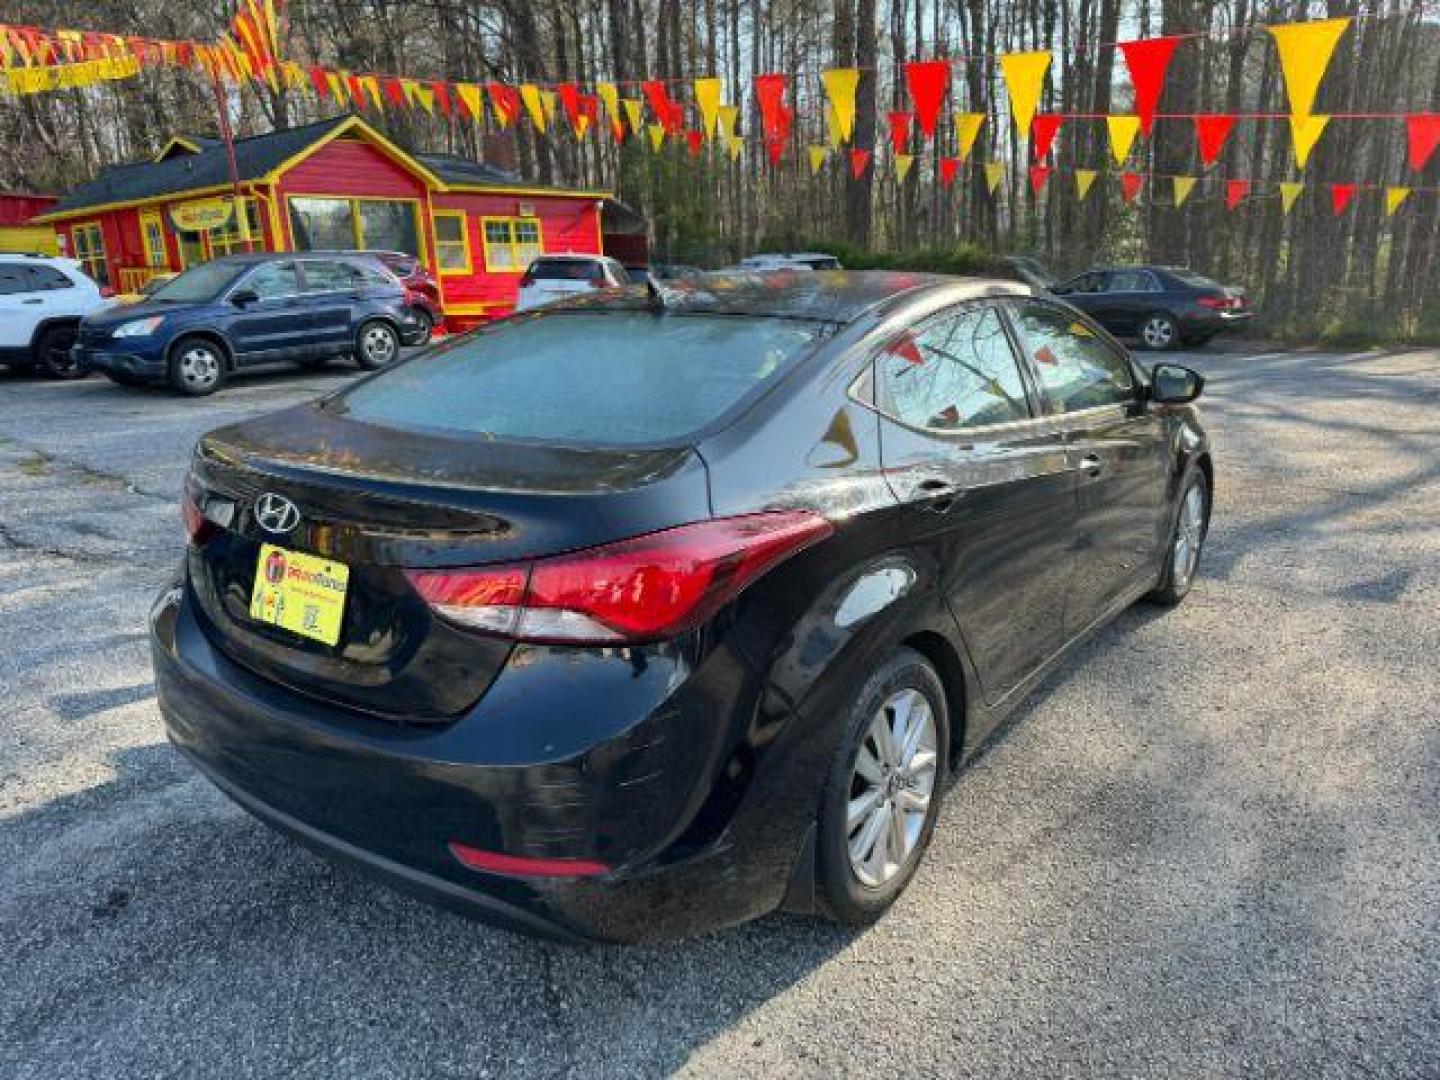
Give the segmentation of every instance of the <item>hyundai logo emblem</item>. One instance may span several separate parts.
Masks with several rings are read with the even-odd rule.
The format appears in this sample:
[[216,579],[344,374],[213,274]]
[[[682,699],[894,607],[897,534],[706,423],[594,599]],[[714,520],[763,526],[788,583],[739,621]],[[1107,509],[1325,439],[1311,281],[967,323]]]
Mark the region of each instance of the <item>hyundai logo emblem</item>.
[[262,529],[274,534],[285,534],[294,530],[300,521],[300,512],[293,502],[282,496],[268,492],[261,495],[255,503],[254,516],[256,521]]

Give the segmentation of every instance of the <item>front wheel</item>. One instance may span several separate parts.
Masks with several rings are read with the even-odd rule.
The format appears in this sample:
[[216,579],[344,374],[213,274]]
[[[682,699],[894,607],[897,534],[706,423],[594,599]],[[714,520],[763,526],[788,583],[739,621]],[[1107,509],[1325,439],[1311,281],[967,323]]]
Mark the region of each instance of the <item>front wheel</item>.
[[220,349],[213,342],[200,338],[187,338],[180,341],[172,348],[169,369],[169,383],[175,390],[188,396],[204,396],[212,393],[219,388],[225,378],[225,361]]
[[1173,317],[1166,313],[1158,312],[1146,316],[1140,327],[1140,340],[1147,349],[1157,351],[1172,349],[1180,343],[1180,330]]
[[358,365],[365,370],[376,370],[389,365],[398,357],[400,350],[400,339],[395,329],[387,323],[378,320],[364,323],[357,332],[355,354]]
[[827,779],[819,815],[818,844],[818,895],[822,912],[838,923],[854,926],[868,925],[885,912],[911,880],[933,833],[949,752],[949,721],[943,684],[927,659],[909,649],[901,649],[870,678],[856,700]]
[[1194,469],[1185,481],[1171,541],[1167,551],[1159,585],[1146,598],[1152,602],[1172,606],[1180,603],[1190,591],[1208,529],[1209,509],[1209,491],[1204,473]]
[[40,369],[52,379],[69,380],[84,377],[88,372],[81,366],[72,353],[78,334],[76,327],[61,327],[47,328],[35,344],[35,359]]

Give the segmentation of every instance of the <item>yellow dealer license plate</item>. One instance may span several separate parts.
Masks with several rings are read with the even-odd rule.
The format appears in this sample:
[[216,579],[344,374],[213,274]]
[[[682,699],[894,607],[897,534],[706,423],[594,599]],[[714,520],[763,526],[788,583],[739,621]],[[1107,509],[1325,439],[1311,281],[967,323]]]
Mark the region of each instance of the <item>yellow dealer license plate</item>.
[[278,626],[300,635],[332,645],[339,641],[350,569],[342,563],[266,544],[260,549],[250,607],[250,616],[258,621]]

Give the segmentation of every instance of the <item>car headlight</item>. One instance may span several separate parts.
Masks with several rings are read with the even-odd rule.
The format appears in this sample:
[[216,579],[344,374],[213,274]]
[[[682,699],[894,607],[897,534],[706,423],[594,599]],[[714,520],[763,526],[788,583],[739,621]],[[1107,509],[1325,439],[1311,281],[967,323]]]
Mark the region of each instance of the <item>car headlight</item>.
[[114,330],[112,336],[116,338],[127,338],[148,336],[154,333],[164,321],[163,315],[126,322]]

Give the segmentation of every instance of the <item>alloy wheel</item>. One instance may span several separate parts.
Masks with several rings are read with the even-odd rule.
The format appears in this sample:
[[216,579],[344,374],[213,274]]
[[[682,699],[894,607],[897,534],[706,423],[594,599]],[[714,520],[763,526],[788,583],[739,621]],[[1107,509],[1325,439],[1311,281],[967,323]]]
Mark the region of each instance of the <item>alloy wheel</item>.
[[1189,488],[1184,499],[1177,524],[1172,556],[1172,578],[1176,586],[1182,588],[1188,584],[1197,566],[1204,537],[1204,494],[1200,484],[1194,483]]
[[918,843],[929,810],[937,773],[937,735],[934,713],[927,698],[917,690],[905,688],[888,697],[877,711],[863,736],[852,772],[846,818],[847,843],[851,869],[860,883],[873,888],[881,887],[902,871]]
[[377,325],[365,329],[361,339],[361,348],[368,363],[375,367],[381,367],[389,363],[394,357],[397,350],[396,340],[392,332],[384,326]]
[[1141,335],[1146,345],[1152,349],[1166,349],[1175,341],[1175,327],[1172,321],[1166,316],[1152,316],[1142,325]]
[[180,377],[186,388],[193,391],[202,391],[210,388],[218,382],[222,371],[220,358],[214,350],[204,346],[193,345],[188,347],[181,353],[178,364]]

